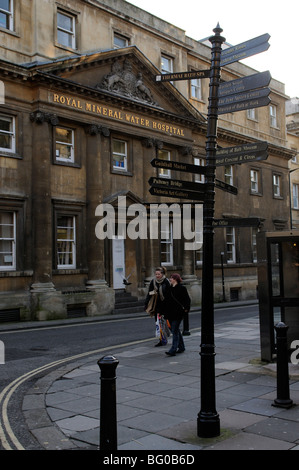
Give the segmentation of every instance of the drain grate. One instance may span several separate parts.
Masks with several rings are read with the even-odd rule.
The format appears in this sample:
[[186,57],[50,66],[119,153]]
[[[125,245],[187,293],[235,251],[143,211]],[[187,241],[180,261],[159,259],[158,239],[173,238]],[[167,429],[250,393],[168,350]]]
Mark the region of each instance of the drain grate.
[[67,308],[67,317],[70,318],[76,318],[83,317],[87,316],[86,311],[86,306],[72,305],[68,305]]
[[9,322],[16,322],[20,321],[20,309],[9,309],[5,310],[1,310],[0,313],[0,323]]

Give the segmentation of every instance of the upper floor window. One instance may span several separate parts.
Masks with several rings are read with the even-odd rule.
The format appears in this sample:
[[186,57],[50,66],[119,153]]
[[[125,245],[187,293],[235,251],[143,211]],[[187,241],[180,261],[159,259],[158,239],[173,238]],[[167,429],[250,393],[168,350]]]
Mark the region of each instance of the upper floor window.
[[161,253],[161,264],[164,265],[173,265],[173,225],[171,221],[168,226],[161,227],[161,239],[160,244],[161,250],[160,255]]
[[11,152],[15,152],[15,118],[10,116],[4,115],[0,115],[0,151]]
[[[164,150],[158,150],[158,159],[167,160],[165,161],[170,161],[170,151]],[[159,177],[170,178],[171,178],[171,171],[168,169],[159,168]]]
[[[293,155],[291,161],[293,163],[298,163],[297,154],[295,155]],[[292,150],[297,151],[297,149],[292,148]]]
[[75,16],[62,12],[57,12],[57,40],[60,45],[70,48],[74,49],[76,48],[75,27]]
[[161,59],[161,70],[162,74],[173,73],[173,59],[169,57],[163,56],[162,54]]
[[129,39],[119,34],[115,33],[114,36],[113,40],[114,44],[113,43],[114,49],[116,49],[126,47],[129,45]]
[[118,170],[127,171],[128,169],[128,146],[126,141],[117,139],[113,139],[112,142],[112,160],[113,168],[114,170]]
[[247,118],[251,120],[255,120],[256,122],[257,118],[257,113],[255,108],[252,108],[247,110]]
[[0,271],[12,270],[16,270],[16,212],[11,212],[1,211],[0,214]]
[[280,197],[281,195],[281,176],[277,174],[273,174],[273,193],[274,197]]
[[[201,158],[194,157],[194,165],[201,166],[205,166],[205,159]],[[199,174],[195,174],[194,179],[195,182],[204,183],[205,181],[205,179],[204,175]]]
[[13,0],[0,0],[0,27],[10,30],[13,30]]
[[293,197],[293,206],[291,206],[295,209],[299,209],[299,184],[294,183],[293,185],[293,189],[292,193]]
[[225,167],[225,183],[231,185],[233,185],[233,167],[232,165],[228,165],[226,166]]
[[71,129],[60,127],[55,127],[55,134],[56,136],[55,141],[56,145],[55,150],[55,155],[56,161],[74,163],[74,131]]
[[202,98],[202,93],[201,80],[199,79],[192,79],[191,82],[190,86],[191,88],[191,98],[199,100],[203,99]]
[[278,127],[277,124],[277,107],[275,105],[271,104],[270,104],[269,108],[270,116],[270,126],[273,127]]
[[258,193],[259,191],[259,171],[257,170],[252,170],[250,171],[251,189],[251,193]]

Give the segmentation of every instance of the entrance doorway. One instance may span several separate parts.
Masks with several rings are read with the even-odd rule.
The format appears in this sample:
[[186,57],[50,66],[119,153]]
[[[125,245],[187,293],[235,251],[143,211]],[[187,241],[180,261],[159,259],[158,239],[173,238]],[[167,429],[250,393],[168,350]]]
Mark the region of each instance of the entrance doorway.
[[299,237],[287,232],[262,232],[258,234],[258,266],[259,288],[259,305],[261,336],[261,346],[262,360],[271,361],[276,352],[276,339],[274,327],[277,323],[282,322],[289,327],[287,335],[289,349],[293,340],[299,339]]
[[124,284],[123,282],[126,276],[125,269],[125,241],[123,237],[115,237],[112,241],[112,252],[113,274],[113,289],[124,289]]

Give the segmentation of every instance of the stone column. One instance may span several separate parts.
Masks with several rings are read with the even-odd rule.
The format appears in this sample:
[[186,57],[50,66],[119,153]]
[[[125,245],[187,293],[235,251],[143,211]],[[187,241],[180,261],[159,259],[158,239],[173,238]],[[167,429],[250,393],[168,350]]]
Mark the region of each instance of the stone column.
[[33,273],[33,283],[31,287],[32,305],[32,310],[35,316],[41,320],[53,318],[59,316],[64,316],[63,307],[59,292],[56,297],[55,288],[52,281],[53,255],[53,221],[51,197],[51,173],[52,157],[53,123],[56,123],[55,116],[50,115],[40,112],[31,113],[32,129],[32,234],[34,246]]
[[34,244],[34,283],[32,287],[34,287],[54,290],[52,279],[52,216],[51,193],[51,171],[52,157],[51,153],[52,145],[52,127],[45,119],[44,113],[36,113],[30,118],[33,120],[32,159],[32,215],[33,217],[32,224]]
[[104,156],[103,148],[105,144],[105,137],[109,137],[110,134],[108,129],[103,129],[96,125],[91,125],[86,130],[87,137],[86,152],[86,180],[87,202],[87,252],[88,274],[87,289],[94,294],[93,304],[89,310],[89,315],[96,315],[110,313],[114,307],[115,298],[113,289],[108,287],[105,277],[105,256],[109,256],[109,253],[105,253],[104,244],[104,240],[99,240],[96,236],[95,231],[96,225],[99,220],[95,213],[97,206],[103,202],[103,178],[102,163]]

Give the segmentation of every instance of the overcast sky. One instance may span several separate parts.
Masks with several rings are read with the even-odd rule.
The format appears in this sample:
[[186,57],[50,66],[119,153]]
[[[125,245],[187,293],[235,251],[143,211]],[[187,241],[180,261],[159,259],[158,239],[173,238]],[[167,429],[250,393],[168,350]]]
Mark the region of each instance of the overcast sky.
[[269,70],[273,78],[284,83],[286,94],[292,97],[299,97],[299,38],[298,34],[299,24],[299,0],[286,0],[282,1],[274,0],[251,0],[247,2],[240,2],[240,0],[151,0],[130,0],[129,2],[170,23],[185,30],[187,35],[197,40],[214,35],[213,30],[218,22],[223,30],[222,34],[230,44],[235,45],[264,34],[268,33],[271,37],[269,41],[270,47],[267,51],[246,59],[242,62],[260,72]]

